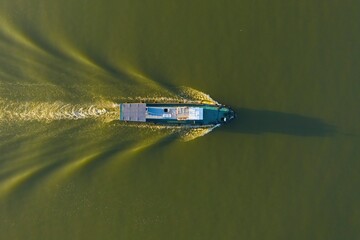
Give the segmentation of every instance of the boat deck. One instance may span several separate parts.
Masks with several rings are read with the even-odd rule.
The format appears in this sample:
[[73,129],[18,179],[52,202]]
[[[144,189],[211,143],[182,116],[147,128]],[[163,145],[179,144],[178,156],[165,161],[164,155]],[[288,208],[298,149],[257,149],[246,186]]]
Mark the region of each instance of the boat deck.
[[187,120],[202,120],[203,118],[203,109],[199,107],[189,107],[185,106],[177,107],[155,107],[151,106],[146,108],[146,119],[166,119]]
[[144,103],[124,103],[120,105],[120,120],[125,121],[147,122],[145,120],[175,120],[179,121],[194,120],[204,120],[204,112],[203,108],[195,106],[149,106]]

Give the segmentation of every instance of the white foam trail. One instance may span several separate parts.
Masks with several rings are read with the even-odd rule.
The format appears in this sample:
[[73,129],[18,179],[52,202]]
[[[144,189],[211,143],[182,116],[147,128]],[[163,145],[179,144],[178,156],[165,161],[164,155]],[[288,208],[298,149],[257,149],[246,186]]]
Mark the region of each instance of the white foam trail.
[[102,119],[113,120],[118,119],[119,114],[118,105],[107,102],[96,104],[74,104],[64,103],[59,101],[51,103],[45,102],[17,102],[4,100],[0,100],[0,121],[7,122],[30,121],[43,121],[47,122],[57,120],[67,120],[90,119]]

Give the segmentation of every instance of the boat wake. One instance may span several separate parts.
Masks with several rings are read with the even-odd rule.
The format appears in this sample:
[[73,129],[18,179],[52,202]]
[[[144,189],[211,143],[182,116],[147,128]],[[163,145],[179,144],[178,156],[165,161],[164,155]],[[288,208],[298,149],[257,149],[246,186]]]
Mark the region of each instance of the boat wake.
[[185,131],[184,133],[180,135],[182,140],[186,142],[191,141],[195,139],[203,136],[209,133],[215,129],[216,128],[220,126],[220,124],[218,124],[214,126],[200,127],[193,127],[195,128],[188,130],[190,131]]
[[91,119],[99,119],[107,121],[117,119],[119,113],[118,106],[114,103],[109,102],[94,104],[70,104],[58,101],[53,103],[43,102],[24,102],[26,103],[3,100],[0,100],[0,122],[12,123],[22,121],[43,121],[48,122],[56,120],[68,120]]
[[174,94],[166,97],[162,96],[153,95],[149,96],[143,96],[131,97],[123,98],[121,99],[130,102],[139,102],[162,103],[184,103],[203,104],[207,103],[208,104],[219,105],[219,103],[213,99],[207,94],[195,89],[188,87],[181,87],[176,89]]

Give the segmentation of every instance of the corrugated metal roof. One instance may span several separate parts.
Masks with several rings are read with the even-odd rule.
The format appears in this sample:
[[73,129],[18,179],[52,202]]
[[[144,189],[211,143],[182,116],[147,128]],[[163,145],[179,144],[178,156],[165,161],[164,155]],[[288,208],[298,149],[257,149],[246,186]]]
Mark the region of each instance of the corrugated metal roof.
[[144,103],[124,103],[120,105],[120,120],[127,121],[145,122],[146,120],[146,104]]

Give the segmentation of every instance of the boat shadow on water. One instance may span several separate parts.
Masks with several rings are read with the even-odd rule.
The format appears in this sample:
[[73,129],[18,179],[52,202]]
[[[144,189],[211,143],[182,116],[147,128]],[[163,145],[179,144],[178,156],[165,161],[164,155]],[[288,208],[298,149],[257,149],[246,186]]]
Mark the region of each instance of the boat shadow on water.
[[289,135],[293,135],[307,137],[316,136],[321,137],[334,136],[337,132],[336,127],[327,123],[320,119],[291,113],[263,110],[256,110],[244,108],[233,108],[237,115],[236,119],[228,125],[222,127],[221,130],[231,132],[253,134],[276,133]]

